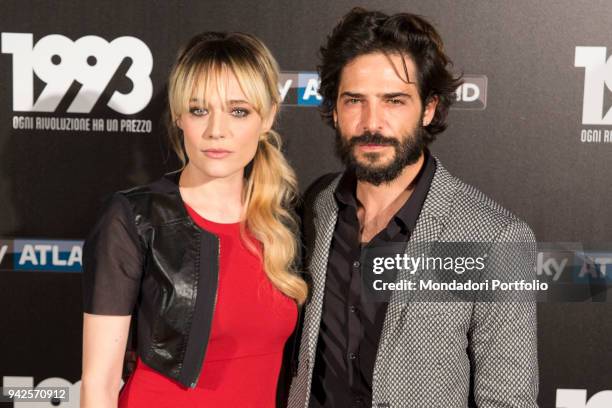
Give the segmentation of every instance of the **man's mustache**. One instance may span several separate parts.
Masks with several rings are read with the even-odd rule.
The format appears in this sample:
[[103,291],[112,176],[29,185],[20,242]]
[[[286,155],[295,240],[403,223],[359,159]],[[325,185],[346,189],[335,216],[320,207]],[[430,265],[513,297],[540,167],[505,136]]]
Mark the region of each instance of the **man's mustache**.
[[348,145],[351,147],[364,144],[371,144],[384,145],[397,146],[401,145],[397,139],[393,138],[386,137],[379,133],[364,132],[363,134],[354,137],[350,139]]

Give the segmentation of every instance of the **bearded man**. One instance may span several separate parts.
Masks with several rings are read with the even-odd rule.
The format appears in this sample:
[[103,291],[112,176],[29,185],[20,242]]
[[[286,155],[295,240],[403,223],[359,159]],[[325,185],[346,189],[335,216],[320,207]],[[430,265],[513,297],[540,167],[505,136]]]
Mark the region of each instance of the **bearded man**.
[[500,266],[503,273],[529,277],[535,262],[534,251],[504,252],[504,243],[522,242],[531,248],[536,241],[529,226],[472,187],[453,177],[427,148],[446,127],[448,111],[461,80],[449,71],[450,62],[438,33],[430,23],[416,15],[404,13],[392,15],[355,8],[341,19],[321,49],[320,84],[323,117],[336,132],[336,152],[347,168],[343,173],[323,176],[308,190],[305,199],[304,228],[307,274],[312,284],[312,295],[305,308],[298,360],[289,395],[289,408],[354,407],[422,408],[427,407],[537,407],[538,374],[536,328],[536,307],[534,302],[415,302],[392,297],[390,302],[367,301],[364,286],[366,271],[362,262],[364,251],[392,243],[491,242],[490,260]]

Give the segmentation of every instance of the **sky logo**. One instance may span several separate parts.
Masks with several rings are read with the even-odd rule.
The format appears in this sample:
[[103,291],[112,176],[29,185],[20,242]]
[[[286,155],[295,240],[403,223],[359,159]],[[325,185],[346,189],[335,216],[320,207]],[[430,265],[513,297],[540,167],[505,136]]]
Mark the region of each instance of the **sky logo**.
[[40,272],[44,271],[59,272],[82,272],[82,249],[83,241],[51,240],[27,240],[17,239],[13,241],[13,248],[14,252],[13,257],[14,262],[13,266],[13,270],[18,271],[29,271]]
[[[320,84],[320,80],[317,72],[313,71],[293,72],[288,71],[280,73],[278,85],[282,103],[287,106],[295,106],[316,107],[321,104],[322,98],[318,91]],[[463,83],[456,91],[456,100],[451,109],[482,110],[486,109],[487,103],[487,86],[488,80],[485,75],[463,75]]]
[[320,105],[322,98],[318,93],[319,83],[319,78],[317,72],[311,71],[307,72],[282,72],[279,77],[279,91],[281,95],[281,100],[284,105],[293,106],[306,106],[315,107]]
[[568,270],[574,263],[574,252],[569,250],[565,251],[559,250],[545,250],[538,253],[536,257],[536,273],[539,278],[554,282],[559,281],[562,276],[564,271]]

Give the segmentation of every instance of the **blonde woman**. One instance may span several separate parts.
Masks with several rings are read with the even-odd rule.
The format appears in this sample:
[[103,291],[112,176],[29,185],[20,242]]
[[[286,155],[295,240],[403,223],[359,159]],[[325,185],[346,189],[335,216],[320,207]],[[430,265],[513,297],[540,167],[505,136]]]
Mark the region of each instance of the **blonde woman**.
[[[184,164],[181,170],[167,175],[154,183],[115,193],[86,242],[84,252],[84,311],[81,407],[273,407],[284,344],[296,325],[297,307],[307,297],[307,286],[292,267],[297,252],[296,225],[290,206],[296,194],[295,176],[280,152],[280,138],[272,129],[279,102],[277,64],[265,46],[255,37],[243,33],[208,33],[195,36],[180,54],[170,76],[168,97],[173,125],[170,135],[175,151]],[[131,319],[135,318],[138,358],[135,370],[119,394],[123,361]]]

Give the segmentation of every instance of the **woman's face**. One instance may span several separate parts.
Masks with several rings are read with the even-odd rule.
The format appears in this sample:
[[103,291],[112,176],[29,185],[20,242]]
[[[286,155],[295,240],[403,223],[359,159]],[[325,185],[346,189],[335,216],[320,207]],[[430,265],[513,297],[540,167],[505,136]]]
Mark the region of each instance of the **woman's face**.
[[176,123],[183,132],[185,148],[189,161],[188,166],[192,166],[208,178],[226,178],[234,176],[242,177],[244,168],[254,158],[260,137],[271,128],[274,112],[270,113],[268,118],[262,118],[248,101],[233,73],[229,72],[219,76],[218,80],[224,82],[226,96],[219,95],[217,84],[212,83],[205,102],[194,97],[190,102],[189,111],[180,115]]

